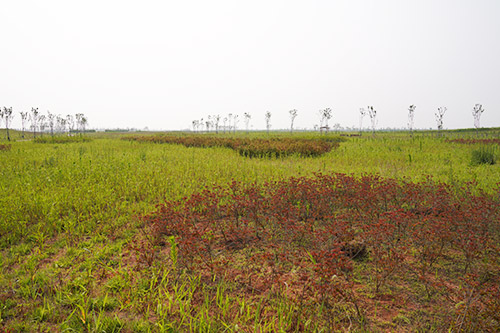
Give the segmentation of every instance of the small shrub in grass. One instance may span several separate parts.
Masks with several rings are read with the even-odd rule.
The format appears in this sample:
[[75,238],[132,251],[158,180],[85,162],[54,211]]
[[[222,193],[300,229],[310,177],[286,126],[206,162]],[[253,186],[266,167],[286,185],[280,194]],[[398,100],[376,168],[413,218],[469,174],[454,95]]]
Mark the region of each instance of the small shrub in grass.
[[472,151],[471,162],[472,165],[478,165],[482,164],[493,165],[497,162],[496,161],[495,151],[493,147],[480,147],[480,148]]
[[11,149],[11,145],[9,144],[0,144],[0,151],[10,151]]

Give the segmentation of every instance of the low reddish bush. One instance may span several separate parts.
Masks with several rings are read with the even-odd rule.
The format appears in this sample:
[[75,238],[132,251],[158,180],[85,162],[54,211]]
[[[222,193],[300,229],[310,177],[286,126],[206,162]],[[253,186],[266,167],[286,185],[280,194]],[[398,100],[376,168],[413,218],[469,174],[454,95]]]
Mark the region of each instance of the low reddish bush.
[[[428,299],[437,293],[449,295],[447,308],[469,326],[473,311],[484,314],[498,309],[498,303],[487,291],[498,291],[500,283],[499,267],[500,221],[499,198],[482,193],[474,196],[466,186],[458,191],[442,183],[435,183],[430,180],[420,184],[406,183],[374,176],[352,177],[341,174],[320,175],[310,178],[301,177],[258,185],[233,182],[227,186],[207,189],[188,198],[159,205],[157,211],[145,217],[157,237],[174,236],[178,245],[178,264],[187,270],[210,276],[221,276],[240,285],[243,289],[258,293],[281,288],[293,272],[299,279],[294,281],[296,288],[318,301],[329,303],[341,298],[357,305],[359,300],[352,275],[357,260],[364,260],[362,273],[369,277],[376,294],[395,281],[413,281],[423,286]],[[466,310],[455,306],[449,299],[474,303]],[[357,257],[352,254],[353,248],[361,249],[364,255]]]
[[10,151],[11,149],[11,145],[9,144],[0,144],[0,151]]

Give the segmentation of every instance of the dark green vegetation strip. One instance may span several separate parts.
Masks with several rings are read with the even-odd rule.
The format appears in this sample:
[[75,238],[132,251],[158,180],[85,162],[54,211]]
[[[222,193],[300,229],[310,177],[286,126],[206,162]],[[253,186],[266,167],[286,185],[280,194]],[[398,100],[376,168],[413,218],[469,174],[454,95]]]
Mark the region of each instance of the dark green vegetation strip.
[[458,139],[450,139],[446,140],[447,142],[465,144],[472,145],[472,144],[493,145],[500,145],[500,139],[498,138],[481,139],[469,138],[460,138]]
[[330,137],[327,139],[317,139],[273,138],[269,139],[253,138],[221,138],[210,136],[171,136],[162,135],[158,136],[143,136],[127,137],[123,139],[142,142],[180,144],[189,147],[226,147],[238,151],[240,155],[247,157],[275,157],[277,158],[296,154],[305,157],[319,156],[328,152],[333,148],[338,146],[339,142],[345,141],[345,139],[338,137]]
[[36,143],[55,143],[59,144],[64,143],[72,143],[85,142],[89,142],[93,140],[90,137],[86,136],[77,135],[69,136],[65,136],[59,135],[57,136],[43,136],[35,138],[34,141]]

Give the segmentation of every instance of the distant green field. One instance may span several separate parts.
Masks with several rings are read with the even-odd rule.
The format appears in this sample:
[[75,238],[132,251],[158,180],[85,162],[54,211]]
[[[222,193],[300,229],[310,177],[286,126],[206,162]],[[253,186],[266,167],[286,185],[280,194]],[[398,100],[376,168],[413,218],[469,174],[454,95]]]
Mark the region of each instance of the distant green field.
[[[148,240],[148,228],[141,217],[155,210],[155,205],[190,196],[206,188],[225,187],[234,180],[247,184],[258,184],[318,173],[325,174],[343,173],[357,177],[368,174],[375,174],[400,181],[423,182],[430,177],[458,189],[467,182],[473,182],[472,191],[477,194],[481,189],[491,195],[497,194],[500,177],[500,164],[472,164],[472,155],[482,144],[460,144],[446,141],[455,138],[499,138],[500,129],[481,130],[478,137],[475,131],[449,131],[438,137],[435,132],[416,132],[411,138],[407,132],[389,132],[349,137],[336,148],[319,157],[247,158],[228,148],[188,148],[180,145],[131,142],[119,139],[131,134],[107,133],[88,134],[90,142],[40,143],[22,139],[20,132],[13,130],[11,143],[5,141],[5,131],[0,129],[0,144],[11,144],[10,150],[0,152],[0,331],[116,331],[136,332],[161,331],[239,331],[263,331],[283,329],[292,323],[291,313],[300,305],[292,305],[284,299],[278,303],[250,297],[233,299],[222,289],[207,291],[205,314],[193,306],[187,296],[192,288],[204,288],[191,272],[173,273],[169,265],[171,254],[156,252],[149,267],[138,265],[137,247]],[[365,323],[353,324],[356,329],[370,331],[398,330],[397,320],[389,318],[395,326],[385,326],[371,308]],[[282,311],[286,325],[272,323],[258,316],[259,311],[268,311]],[[318,133],[275,133],[271,136],[317,139],[323,137]],[[212,317],[212,306],[221,310],[225,306],[236,312],[229,316]],[[329,331],[326,321],[296,329]],[[235,137],[267,137],[265,132],[253,133],[236,133]],[[499,157],[500,146],[493,144],[491,150]],[[409,314],[401,314],[398,320],[405,321]],[[421,314],[428,320],[433,314]],[[329,133],[332,138],[341,134]]]

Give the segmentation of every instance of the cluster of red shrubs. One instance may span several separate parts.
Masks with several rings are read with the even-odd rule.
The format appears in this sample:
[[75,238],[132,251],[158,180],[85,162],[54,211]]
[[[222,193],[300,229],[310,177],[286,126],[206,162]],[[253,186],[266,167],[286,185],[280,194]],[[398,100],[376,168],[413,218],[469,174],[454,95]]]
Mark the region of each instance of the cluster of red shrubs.
[[[210,276],[222,276],[238,285],[238,289],[253,293],[261,293],[271,290],[285,290],[289,296],[301,302],[306,299],[333,304],[340,299],[353,303],[358,312],[362,309],[363,297],[357,291],[352,269],[361,261],[360,268],[376,294],[388,288],[408,288],[415,293],[411,298],[438,297],[445,302],[446,311],[453,314],[450,326],[490,328],[500,322],[500,197],[481,193],[471,194],[469,185],[459,189],[430,180],[417,184],[381,178],[373,175],[356,178],[342,174],[326,175],[319,174],[311,178],[295,178],[262,184],[244,184],[234,181],[227,186],[204,190],[188,198],[159,205],[156,211],[145,218],[161,246],[167,244],[166,237],[174,237],[178,248],[177,266],[188,272]],[[421,287],[411,289],[410,283]]]
[[0,144],[0,151],[10,151],[11,149],[11,145],[9,144]]
[[463,144],[495,144],[500,145],[500,139],[496,138],[486,139],[477,139],[470,138],[466,139],[448,139],[447,142]]
[[340,138],[330,138],[327,140],[320,140],[292,138],[272,138],[268,139],[254,138],[224,138],[209,136],[172,136],[163,135],[159,136],[146,136],[128,137],[124,139],[142,142],[180,144],[189,147],[225,147],[238,151],[240,155],[247,157],[274,157],[278,158],[296,154],[305,157],[319,156],[328,152],[334,147],[338,146],[339,142],[344,140]]

